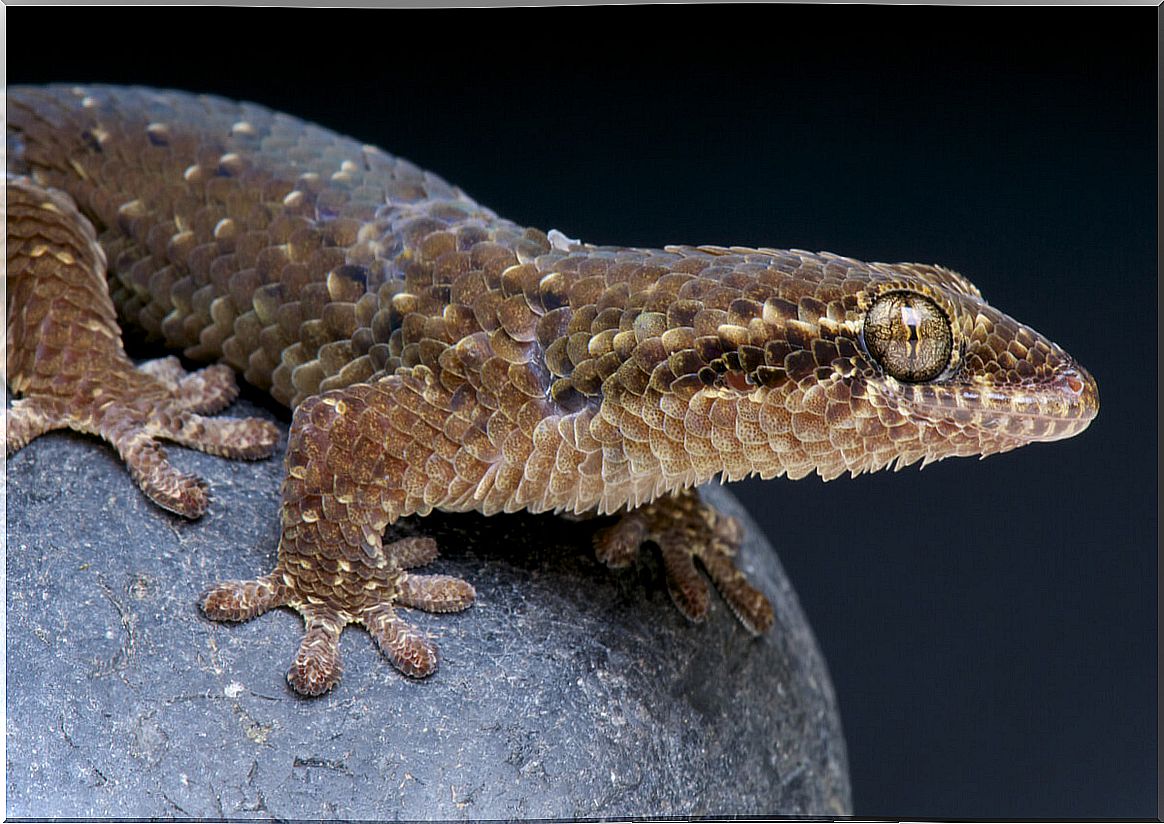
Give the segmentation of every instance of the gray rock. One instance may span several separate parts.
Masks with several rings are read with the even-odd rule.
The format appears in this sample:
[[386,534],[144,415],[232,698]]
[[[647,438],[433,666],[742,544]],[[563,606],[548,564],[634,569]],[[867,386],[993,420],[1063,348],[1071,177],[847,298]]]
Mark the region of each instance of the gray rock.
[[[91,439],[55,433],[32,443],[7,463],[7,815],[25,817],[432,818],[843,815],[851,811],[844,744],[828,671],[776,556],[732,497],[719,487],[705,492],[720,508],[744,519],[750,536],[741,565],[774,602],[777,624],[763,639],[751,639],[717,599],[704,625],[688,624],[668,600],[656,556],[644,551],[637,567],[612,574],[596,561],[588,543],[599,522],[568,523],[548,516],[437,516],[409,527],[437,536],[443,551],[433,570],[468,578],[478,590],[478,603],[461,615],[412,615],[441,645],[441,668],[419,683],[397,674],[360,629],[348,629],[341,642],[346,674],[336,690],[321,699],[301,699],[283,681],[303,629],[298,615],[281,609],[240,626],[209,622],[196,607],[201,590],[219,580],[267,573],[275,561],[281,462],[235,463],[172,448],[176,464],[209,480],[216,500],[203,520],[192,523],[160,511],[141,495],[109,448]],[[233,414],[269,414],[242,403]]]

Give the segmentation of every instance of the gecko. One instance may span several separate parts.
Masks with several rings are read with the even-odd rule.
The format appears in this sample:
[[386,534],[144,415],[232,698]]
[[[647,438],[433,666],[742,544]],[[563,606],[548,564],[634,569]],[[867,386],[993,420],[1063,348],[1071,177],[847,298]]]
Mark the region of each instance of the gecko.
[[[374,147],[258,105],[148,88],[55,85],[7,90],[7,383],[15,396],[5,426],[8,456],[45,431],[66,428],[99,436],[114,446],[140,489],[162,508],[195,520],[210,503],[206,483],[169,465],[163,440],[234,459],[261,459],[276,452],[280,432],[265,420],[216,417],[237,396],[236,374],[293,411],[283,467],[277,563],[266,576],[212,585],[200,604],[209,619],[244,622],[278,606],[298,610],[306,629],[286,678],[301,695],[321,696],[340,681],[339,635],[348,624],[362,624],[391,663],[407,676],[423,679],[438,667],[437,646],[406,619],[408,608],[441,613],[469,608],[476,592],[466,580],[421,571],[439,552],[432,538],[383,539],[398,519],[433,512],[557,512],[571,517],[616,516],[593,539],[598,558],[610,567],[627,566],[647,542],[661,552],[667,589],[679,610],[694,622],[707,616],[713,586],[747,631],[763,635],[773,623],[772,605],[735,565],[742,528],[701,500],[695,487],[713,479],[838,477],[960,456],[984,456],[1080,434],[1099,411],[1094,378],[1057,344],[988,304],[976,286],[950,268],[918,263],[876,263],[793,249],[674,245],[655,249],[594,245],[504,220],[440,177]],[[121,326],[206,367],[188,372],[173,355],[135,365],[124,353]]]

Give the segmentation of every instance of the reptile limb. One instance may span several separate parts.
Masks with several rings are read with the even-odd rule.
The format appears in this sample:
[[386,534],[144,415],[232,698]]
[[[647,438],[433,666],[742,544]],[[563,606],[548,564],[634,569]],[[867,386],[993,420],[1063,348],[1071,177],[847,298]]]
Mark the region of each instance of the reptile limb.
[[416,423],[395,430],[391,423],[411,403],[400,399],[410,393],[408,382],[394,375],[372,384],[357,385],[310,398],[296,409],[288,445],[282,509],[283,532],[275,571],[254,581],[230,581],[213,588],[203,599],[203,612],[214,620],[246,620],[277,606],[290,606],[302,614],[307,630],[287,677],[293,688],[306,695],[319,695],[338,683],[342,670],[338,642],[345,625],[362,623],[391,662],[406,675],[423,678],[437,669],[437,646],[397,614],[400,607],[442,613],[467,609],[476,597],[471,584],[450,576],[417,574],[409,571],[437,558],[437,544],[429,538],[406,538],[383,546],[382,535],[407,504],[404,485],[423,480],[407,470],[404,460],[418,445]]
[[594,540],[597,557],[610,568],[625,567],[631,563],[643,542],[652,542],[660,548],[669,593],[680,611],[692,621],[701,622],[709,612],[710,599],[707,584],[696,568],[697,560],[741,623],[753,634],[760,635],[769,629],[774,619],[772,607],[766,597],[750,584],[734,563],[743,536],[739,521],[705,504],[694,490],[684,490],[658,499],[623,515],[615,524],[598,532]]

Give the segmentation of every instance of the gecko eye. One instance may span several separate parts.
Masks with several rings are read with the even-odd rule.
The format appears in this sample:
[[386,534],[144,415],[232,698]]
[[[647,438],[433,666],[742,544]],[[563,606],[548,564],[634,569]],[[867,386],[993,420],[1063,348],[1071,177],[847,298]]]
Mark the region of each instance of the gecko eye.
[[869,354],[887,373],[897,380],[913,383],[929,381],[941,374],[949,365],[952,352],[952,335],[950,322],[944,311],[930,298],[916,293],[900,291],[883,294],[868,310],[863,324],[862,339]]

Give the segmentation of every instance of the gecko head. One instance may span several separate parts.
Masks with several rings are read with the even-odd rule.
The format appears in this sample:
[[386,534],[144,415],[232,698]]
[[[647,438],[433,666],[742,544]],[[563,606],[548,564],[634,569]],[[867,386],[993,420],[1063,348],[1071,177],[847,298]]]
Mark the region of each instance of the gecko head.
[[[728,323],[718,327],[716,344],[726,353],[698,372],[706,385],[691,401],[688,430],[710,431],[733,420],[725,411],[726,402],[736,408],[734,426],[741,442],[720,436],[729,463],[741,451],[749,457],[724,475],[730,479],[748,474],[802,476],[814,471],[826,478],[958,456],[987,456],[1034,442],[1062,440],[1084,431],[1098,411],[1098,388],[1089,373],[1057,344],[989,305],[972,283],[949,269],[915,264],[871,264],[835,256],[798,253],[796,276],[776,283],[775,293],[731,302]],[[768,448],[763,454],[747,444],[766,439]]]
[[[855,293],[837,333],[852,335],[851,355],[830,360],[828,381],[846,380],[849,392],[849,424],[862,433],[866,453],[864,470],[895,463],[899,468],[919,460],[926,463],[952,456],[991,455],[1027,444],[1069,438],[1085,430],[1098,411],[1098,391],[1093,377],[1057,344],[989,305],[975,286],[955,272],[940,267],[903,264],[888,266],[873,264],[869,281]],[[823,333],[828,325],[824,317],[817,330]]]

